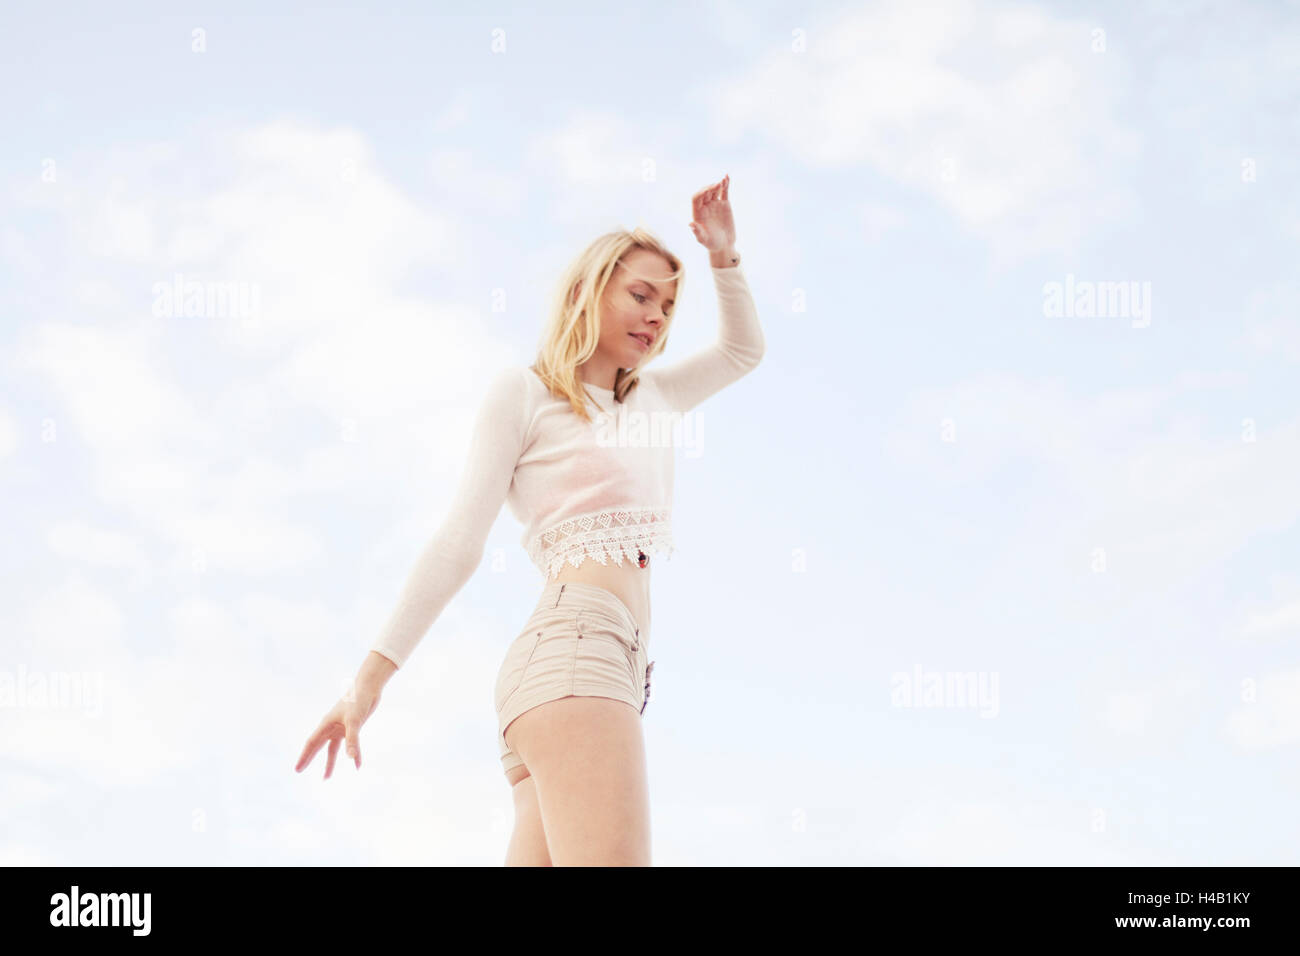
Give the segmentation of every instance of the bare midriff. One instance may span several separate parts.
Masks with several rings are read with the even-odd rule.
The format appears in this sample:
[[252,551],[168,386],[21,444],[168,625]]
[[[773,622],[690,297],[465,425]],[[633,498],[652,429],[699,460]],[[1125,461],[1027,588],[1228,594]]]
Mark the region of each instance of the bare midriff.
[[625,558],[621,566],[611,561],[605,565],[587,556],[577,568],[567,563],[552,581],[581,583],[606,589],[618,597],[630,611],[643,637],[648,639],[650,631],[650,601],[649,590],[651,557],[645,568],[640,567],[636,561]]

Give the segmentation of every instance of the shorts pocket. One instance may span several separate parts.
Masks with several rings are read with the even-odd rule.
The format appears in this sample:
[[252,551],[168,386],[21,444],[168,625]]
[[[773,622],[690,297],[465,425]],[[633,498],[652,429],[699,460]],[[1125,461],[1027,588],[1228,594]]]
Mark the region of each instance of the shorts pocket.
[[639,656],[640,647],[635,635],[629,636],[624,628],[609,621],[602,615],[592,613],[586,609],[579,611],[577,623],[579,636],[582,641],[597,641],[608,646],[611,653],[625,665],[630,687],[637,691],[641,688],[638,674]]
[[499,670],[494,692],[494,705],[499,714],[522,685],[532,666],[537,663],[539,656],[545,656],[542,645],[557,638],[571,638],[576,634],[575,619],[571,609],[548,609],[535,614],[530,620],[526,629],[511,645]]
[[542,629],[535,629],[521,635],[511,645],[499,670],[494,691],[494,703],[496,711],[500,713],[521,684],[528,665],[532,658],[541,637]]

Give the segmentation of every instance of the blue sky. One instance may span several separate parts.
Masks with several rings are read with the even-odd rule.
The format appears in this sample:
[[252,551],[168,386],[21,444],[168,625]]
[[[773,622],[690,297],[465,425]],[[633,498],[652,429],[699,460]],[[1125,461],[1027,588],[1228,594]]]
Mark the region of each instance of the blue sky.
[[[291,770],[303,743],[371,645],[454,490],[480,388],[503,365],[530,362],[558,272],[594,235],[644,224],[687,261],[668,362],[712,342],[717,320],[706,255],[688,231],[690,194],[729,173],[740,249],[768,343],[759,369],[701,406],[702,455],[677,457],[674,556],[653,571],[655,690],[646,718],[656,864],[1280,864],[1297,860],[1300,604],[1297,373],[1300,369],[1300,4],[971,3],[656,4],[657,13],[581,4],[541,17],[520,4],[481,17],[392,4],[383,15],[308,7],[137,5],[130,14],[77,4],[6,11],[0,24],[0,92],[7,146],[0,154],[0,476],[7,509],[0,614],[0,861],[9,864],[499,864],[513,814],[495,743],[492,679],[542,585],[503,509],[481,568],[437,620],[362,732],[363,768]],[[157,313],[157,290],[176,280],[257,292],[258,315]],[[1064,286],[1149,290],[1149,314],[1051,315],[1047,289]],[[85,676],[88,697],[45,704],[18,689]]]

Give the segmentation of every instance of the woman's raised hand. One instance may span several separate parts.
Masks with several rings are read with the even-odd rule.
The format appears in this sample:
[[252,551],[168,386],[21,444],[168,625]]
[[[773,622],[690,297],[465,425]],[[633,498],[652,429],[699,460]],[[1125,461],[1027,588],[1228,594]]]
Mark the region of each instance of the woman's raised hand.
[[689,226],[698,240],[710,253],[732,248],[735,243],[735,228],[728,196],[729,180],[728,174],[722,180],[699,191],[692,198],[692,208],[693,220]]
[[296,772],[300,772],[313,760],[315,755],[328,740],[329,746],[324,778],[329,779],[341,743],[346,740],[348,755],[353,758],[358,770],[361,764],[359,737],[360,728],[377,707],[381,696],[379,688],[368,683],[354,681],[342,698],[333,706],[309,738],[295,767]]

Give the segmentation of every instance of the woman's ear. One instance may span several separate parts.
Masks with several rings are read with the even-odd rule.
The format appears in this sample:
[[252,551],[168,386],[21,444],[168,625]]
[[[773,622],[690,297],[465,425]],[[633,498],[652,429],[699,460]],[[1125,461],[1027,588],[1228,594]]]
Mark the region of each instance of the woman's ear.
[[570,299],[570,304],[576,304],[582,287],[582,280],[578,280],[575,284],[571,292]]

